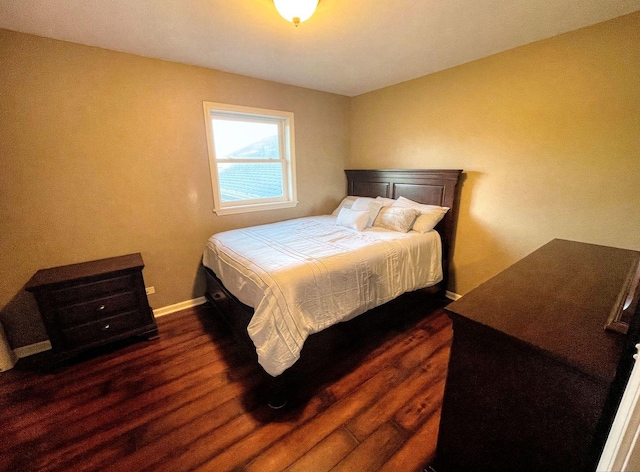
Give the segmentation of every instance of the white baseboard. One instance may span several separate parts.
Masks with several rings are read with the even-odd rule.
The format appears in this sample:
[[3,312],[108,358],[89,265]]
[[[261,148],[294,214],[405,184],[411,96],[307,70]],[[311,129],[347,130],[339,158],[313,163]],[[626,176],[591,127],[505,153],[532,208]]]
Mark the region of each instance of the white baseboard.
[[458,299],[462,298],[462,296],[458,294],[447,290],[446,293],[446,297],[454,301],[458,300]]
[[[154,317],[160,317],[185,309],[201,305],[207,302],[205,296],[194,299],[188,300],[153,310]],[[49,350],[52,348],[50,340],[40,342],[16,348],[14,352],[18,358],[23,358]]]
[[14,349],[14,352],[18,358],[22,358],[26,357],[42,352],[49,350],[52,348],[50,341],[46,340],[41,342],[36,343]]
[[206,298],[204,296],[189,300],[188,300],[171,305],[163,307],[153,310],[153,313],[156,318],[163,316],[185,309],[201,305],[207,302]]

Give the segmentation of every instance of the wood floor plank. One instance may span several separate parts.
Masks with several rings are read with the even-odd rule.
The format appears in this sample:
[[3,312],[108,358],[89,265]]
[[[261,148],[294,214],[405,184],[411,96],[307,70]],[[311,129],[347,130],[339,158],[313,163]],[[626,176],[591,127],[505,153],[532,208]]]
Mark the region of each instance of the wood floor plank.
[[[207,358],[216,351],[209,346],[203,347],[200,355],[187,352],[182,358],[176,357],[174,361],[164,365],[160,363],[147,369],[148,376],[141,378],[130,372],[113,374],[113,378],[105,380],[104,384],[89,387],[76,395],[43,405],[39,410],[22,413],[21,418],[8,428],[4,436],[11,434],[20,442],[38,441],[43,436],[54,436],[62,440],[60,433],[55,433],[60,429],[59,416],[70,415],[74,420],[74,428],[65,428],[62,432],[64,440],[69,440],[73,430],[90,428],[97,412],[111,408],[115,405],[138,404],[140,398],[154,397],[154,390],[160,385],[180,379],[174,390],[181,390],[184,386],[179,382],[187,382],[191,379],[190,375],[202,368],[206,368],[208,376],[220,373],[228,367],[226,361],[218,359],[212,362]],[[142,396],[143,391],[147,396]],[[33,425],[30,429],[27,425]]]
[[246,413],[256,406],[258,399],[250,397],[243,397],[250,389],[258,386],[262,380],[261,376],[251,375],[244,378],[243,382],[230,383],[209,391],[205,395],[194,400],[179,408],[154,419],[153,422],[147,422],[136,435],[136,443],[138,447],[142,447],[153,442],[163,435],[174,430],[186,423],[203,418],[211,424],[216,424],[224,417],[236,411]]
[[136,378],[136,372],[150,369],[163,370],[165,366],[174,361],[180,364],[187,362],[189,353],[193,355],[201,349],[206,350],[209,355],[219,358],[223,356],[219,346],[214,346],[206,336],[200,336],[195,341],[170,347],[154,354],[150,353],[142,358],[138,357],[132,358],[122,369],[112,365],[107,369],[100,369],[89,375],[74,376],[75,381],[71,383],[61,380],[73,375],[73,371],[68,371],[63,375],[58,375],[55,381],[51,381],[47,384],[31,390],[27,393],[23,391],[16,392],[11,396],[20,401],[13,403],[13,409],[6,410],[4,414],[20,417],[20,422],[14,422],[16,429],[23,430],[31,423],[40,422],[43,414],[50,416],[68,409],[75,408],[77,404],[84,404],[92,398],[98,396],[102,396],[105,392],[116,388],[119,381],[127,382],[131,378]]
[[[443,378],[446,371],[446,363],[449,357],[449,350],[444,348],[442,344],[437,343],[428,351],[429,359],[425,365],[417,367],[402,383],[401,388],[393,389],[382,396],[345,425],[358,441],[365,440],[375,430],[384,423],[390,420],[410,399],[429,387]],[[444,344],[447,345],[447,339],[443,339]]]
[[[232,445],[236,444],[242,439],[261,426],[263,423],[252,415],[241,415],[226,423],[209,434],[201,437],[194,441],[188,443],[188,446],[180,448],[178,454],[174,453],[168,458],[163,460],[162,467],[168,470],[198,470],[198,467]],[[204,470],[224,470],[216,468],[209,468],[205,466]],[[154,470],[154,467],[144,469],[147,470]]]
[[441,407],[444,391],[446,377],[443,375],[438,381],[427,388],[406,403],[403,408],[398,411],[394,417],[396,423],[407,431],[416,431],[418,427],[424,423],[437,410]]
[[[93,414],[87,414],[86,410],[82,409],[65,416],[52,418],[48,424],[49,429],[32,441],[27,441],[23,446],[28,449],[37,450],[41,456],[60,461],[62,456],[67,459],[87,447],[85,442],[79,439],[89,435],[90,441],[95,441],[112,425],[118,425],[126,418],[125,424],[130,427],[135,425],[138,417],[137,412],[169,397],[182,394],[187,389],[194,388],[199,384],[205,385],[214,378],[215,370],[210,370],[204,367],[157,385],[156,388],[143,389],[135,395],[128,391],[113,393],[90,403],[86,406]],[[46,466],[36,461],[36,465],[42,469]]]
[[102,444],[100,448],[92,450],[86,459],[73,467],[69,467],[67,463],[59,462],[55,456],[51,456],[51,460],[43,463],[39,465],[37,470],[41,472],[58,471],[72,471],[76,472],[105,470],[105,466],[121,457],[132,453],[135,449],[135,444],[131,437],[125,435],[117,438],[107,443]]
[[247,466],[246,471],[251,472],[259,472],[267,470],[283,470],[305,454],[334,430],[336,424],[343,424],[351,418],[366,405],[375,400],[384,390],[384,386],[387,385],[400,375],[395,367],[389,367],[377,373],[363,385],[318,414],[283,438],[261,454]]
[[413,301],[391,304],[386,317],[384,308],[375,311],[371,320],[359,319],[346,323],[334,342],[326,345],[321,358],[310,364],[307,379],[295,385],[293,400],[285,410],[269,410],[264,401],[264,385],[268,377],[218,321],[208,304],[157,319],[161,338],[153,342],[124,343],[86,356],[50,374],[36,369],[39,355],[19,362],[15,370],[0,375],[0,440],[3,444],[0,471],[119,471],[160,470],[245,471],[420,470],[434,451],[452,325],[442,309],[444,302],[416,297]]
[[[218,407],[223,408],[226,415],[229,409],[245,407],[238,399],[249,388],[256,386],[261,378],[254,375],[246,377],[243,383],[226,383],[209,376],[203,378],[201,383],[189,388],[190,397],[185,397],[182,391],[177,394],[164,396],[158,402],[150,404],[143,411],[132,416],[130,420],[124,423],[117,420],[103,426],[101,433],[94,435],[88,435],[73,441],[65,441],[66,445],[58,450],[56,455],[61,457],[61,468],[85,470],[87,465],[95,463],[94,457],[104,446],[125,435],[132,437],[136,451],[161,439],[165,435],[203,416],[208,424],[215,424],[219,417]],[[235,403],[226,404],[235,399]],[[216,421],[211,420],[214,416]]]
[[424,466],[432,462],[435,457],[440,416],[441,410],[437,410],[431,416],[419,429],[416,433],[408,437],[407,441],[385,462],[379,470],[382,472],[396,472],[400,471],[411,472],[417,472],[422,471]]
[[245,464],[262,451],[269,450],[291,431],[300,423],[314,417],[326,408],[326,402],[320,398],[314,398],[305,405],[301,411],[288,412],[270,422],[266,422],[258,429],[216,456],[201,464],[196,470],[204,472],[213,470],[220,471],[233,470]]
[[[418,366],[425,364],[436,350],[447,345],[448,348],[451,338],[451,331],[446,328],[438,332],[429,336],[427,341],[421,346],[419,348],[413,349],[405,356],[403,356],[402,361],[401,368],[411,370]],[[448,356],[448,352],[444,355]]]
[[345,458],[340,462],[331,470],[335,472],[349,472],[378,470],[387,460],[400,446],[404,440],[404,436],[402,432],[390,422],[383,424],[370,435]]
[[[254,423],[245,421],[245,406],[233,398],[214,411],[205,411],[198,417],[184,423],[163,435],[158,436],[156,440],[150,440],[146,437],[147,442],[138,443],[139,448],[133,453],[109,465],[109,470],[126,472],[142,469],[141,465],[148,469],[162,461],[164,467],[172,463],[178,463],[182,465],[188,464],[190,460],[192,466],[196,465],[200,458],[185,460],[183,463],[181,459],[187,455],[192,456],[196,455],[192,448],[198,448],[198,439],[208,436],[216,435],[223,436],[226,432],[223,426],[236,429],[232,433],[241,435],[245,434],[243,427],[248,431],[255,427]],[[175,448],[180,443],[189,445],[188,450],[184,449],[180,455]],[[204,439],[205,447],[213,447],[210,442]],[[171,454],[175,458],[168,461],[163,460]],[[236,438],[231,436],[230,441]]]
[[[179,346],[183,343],[193,342],[195,338],[202,338],[196,343],[215,340],[217,344],[225,342],[224,337],[228,337],[228,333],[224,333],[208,330],[194,330],[184,323],[176,323],[173,319],[179,320],[193,318],[195,314],[186,310],[188,317],[182,312],[177,313],[163,320],[163,328],[160,332],[158,340],[134,343],[129,340],[114,344],[118,349],[107,346],[94,350],[101,356],[87,357],[81,357],[81,363],[71,359],[64,367],[65,376],[60,376],[58,372],[49,373],[45,371],[38,376],[33,375],[33,370],[23,371],[17,368],[4,373],[0,378],[0,397],[10,394],[17,397],[26,395],[22,392],[33,393],[32,389],[43,385],[47,388],[52,388],[60,384],[60,380],[73,373],[78,381],[97,372],[112,369],[119,365],[127,364],[139,357],[143,357],[149,354],[156,354],[161,351],[169,352],[173,350],[179,351],[189,349],[189,345]],[[166,330],[174,324],[179,324],[180,330]],[[29,360],[25,359],[24,363],[29,364]],[[47,356],[46,352],[39,357]],[[20,385],[20,389],[15,388]]]
[[303,456],[286,469],[286,472],[307,472],[311,471],[318,472],[326,472],[330,470],[350,453],[354,449],[359,445],[358,441],[344,427],[340,427],[321,441]]
[[393,338],[379,348],[370,356],[365,359],[359,367],[346,375],[333,385],[328,388],[328,392],[338,398],[340,398],[361,384],[379,371],[393,364],[397,358],[401,357],[402,355],[415,349],[420,349],[431,335],[425,330],[417,329],[412,331],[406,336],[401,336],[400,339]]

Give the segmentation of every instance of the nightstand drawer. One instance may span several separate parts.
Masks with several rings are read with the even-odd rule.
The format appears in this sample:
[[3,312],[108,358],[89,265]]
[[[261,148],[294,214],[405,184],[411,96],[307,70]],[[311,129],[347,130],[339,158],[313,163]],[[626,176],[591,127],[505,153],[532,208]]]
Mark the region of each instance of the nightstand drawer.
[[91,300],[112,294],[116,292],[129,291],[134,285],[134,279],[131,274],[122,276],[104,279],[86,283],[81,283],[56,290],[52,290],[49,294],[49,298],[53,306],[58,307],[73,305],[80,302]]
[[107,318],[94,322],[67,329],[62,329],[61,331],[64,344],[67,349],[72,349],[94,343],[107,340],[129,332],[139,327],[144,319],[143,315],[138,311],[133,311]]
[[72,327],[84,323],[96,321],[128,311],[135,310],[138,306],[138,300],[136,292],[132,291],[128,291],[96,299],[58,309],[57,314],[58,322],[62,328]]

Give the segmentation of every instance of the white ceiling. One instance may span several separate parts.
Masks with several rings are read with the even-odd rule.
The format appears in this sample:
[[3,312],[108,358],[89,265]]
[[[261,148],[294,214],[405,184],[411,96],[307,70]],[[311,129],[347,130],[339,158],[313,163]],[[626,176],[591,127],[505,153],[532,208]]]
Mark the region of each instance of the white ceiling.
[[321,0],[313,17],[296,28],[278,15],[271,0],[0,0],[0,27],[17,31],[156,58],[215,69],[349,96],[353,96],[415,78],[532,42],[640,10],[640,0]]

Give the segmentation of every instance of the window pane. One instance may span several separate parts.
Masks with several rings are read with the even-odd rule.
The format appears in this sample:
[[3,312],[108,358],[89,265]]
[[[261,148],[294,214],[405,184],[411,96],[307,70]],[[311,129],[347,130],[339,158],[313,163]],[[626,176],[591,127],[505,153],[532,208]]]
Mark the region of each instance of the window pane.
[[269,163],[245,163],[217,164],[221,198],[223,202],[283,197],[282,162],[271,162]]
[[274,123],[253,122],[229,120],[218,118],[212,118],[215,152],[217,159],[241,158],[264,159],[280,159],[278,135],[278,125]]

